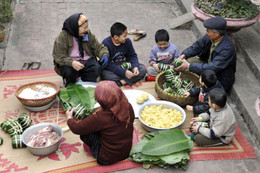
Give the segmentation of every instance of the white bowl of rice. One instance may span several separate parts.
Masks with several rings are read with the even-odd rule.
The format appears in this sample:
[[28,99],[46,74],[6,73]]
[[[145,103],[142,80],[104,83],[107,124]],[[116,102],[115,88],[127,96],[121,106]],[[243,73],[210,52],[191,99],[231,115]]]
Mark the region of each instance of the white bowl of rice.
[[15,94],[19,101],[24,105],[28,107],[40,107],[45,106],[53,102],[60,90],[59,86],[56,84],[52,82],[46,81],[38,81],[36,82],[28,83],[21,86],[16,90]]

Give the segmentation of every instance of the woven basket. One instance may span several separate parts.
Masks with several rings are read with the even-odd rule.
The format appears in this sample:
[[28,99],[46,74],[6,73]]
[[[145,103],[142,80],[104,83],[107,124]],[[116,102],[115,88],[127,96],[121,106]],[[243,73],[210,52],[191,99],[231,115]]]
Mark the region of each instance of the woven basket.
[[[59,92],[60,88],[54,83],[46,81],[37,81],[39,82],[34,82],[26,84],[21,86],[16,90],[15,94],[19,101],[24,105],[32,107],[39,107],[44,106],[52,102],[56,97],[56,96]],[[55,89],[56,90],[55,94],[52,95],[44,98],[36,99],[28,99],[19,97],[19,96],[24,89],[29,88],[33,89],[36,88],[36,85],[43,85],[45,87],[51,87]]]
[[[164,91],[163,90],[163,85],[166,81],[165,77],[164,72],[161,72],[161,73],[157,75],[155,85],[155,90],[158,95],[161,99],[173,102],[181,106],[192,105],[195,103],[196,103],[197,99],[196,97],[192,97],[190,96],[186,98],[183,96],[176,95],[168,93]],[[199,87],[199,77],[197,74],[187,71],[183,71],[185,72],[181,72],[181,76],[180,76],[182,80],[186,78],[189,78],[195,85],[195,87]]]

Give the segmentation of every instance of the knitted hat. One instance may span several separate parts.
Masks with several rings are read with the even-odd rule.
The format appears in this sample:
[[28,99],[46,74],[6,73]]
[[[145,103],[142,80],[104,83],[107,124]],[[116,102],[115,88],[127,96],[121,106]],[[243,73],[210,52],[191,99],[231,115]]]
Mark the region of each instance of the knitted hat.
[[86,22],[87,21],[87,17],[82,14],[80,14],[78,22],[79,27],[80,26]]
[[226,23],[227,23],[225,19],[221,17],[214,17],[210,18],[204,21],[203,24],[205,28],[209,29],[224,30],[226,29]]

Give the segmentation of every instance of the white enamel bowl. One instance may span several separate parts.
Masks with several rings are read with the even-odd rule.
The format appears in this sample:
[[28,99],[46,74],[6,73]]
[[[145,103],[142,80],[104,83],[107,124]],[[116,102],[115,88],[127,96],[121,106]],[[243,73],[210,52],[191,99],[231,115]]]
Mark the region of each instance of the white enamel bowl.
[[[59,146],[61,138],[62,138],[63,134],[63,132],[60,126],[56,124],[52,123],[41,123],[34,125],[28,128],[24,131],[22,135],[22,139],[23,143],[27,146],[28,150],[34,155],[41,156],[43,156],[51,154],[57,150]],[[27,145],[28,142],[31,136],[35,134],[38,131],[50,125],[52,126],[52,130],[58,134],[60,136],[60,140],[57,141],[51,145],[46,147],[34,147]]]
[[[167,130],[177,128],[184,123],[184,122],[186,118],[186,113],[183,108],[182,108],[178,105],[174,103],[167,101],[156,101],[154,102],[144,103],[140,109],[139,110],[138,114],[138,118],[145,129],[149,132],[157,131],[162,130]],[[148,125],[144,122],[143,121],[140,116],[141,116],[141,113],[146,106],[153,106],[151,105],[155,105],[159,106],[162,105],[162,109],[167,109],[165,108],[169,109],[169,108],[173,110],[176,109],[181,112],[181,113],[183,117],[182,121],[177,125],[169,128],[156,128]]]

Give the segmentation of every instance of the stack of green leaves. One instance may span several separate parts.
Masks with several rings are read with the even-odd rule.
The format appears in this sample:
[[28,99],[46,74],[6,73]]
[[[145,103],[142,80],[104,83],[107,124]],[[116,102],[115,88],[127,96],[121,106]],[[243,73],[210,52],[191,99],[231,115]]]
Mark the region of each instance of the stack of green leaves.
[[77,115],[77,119],[83,119],[85,115],[87,115],[93,112],[94,106],[96,103],[96,101],[94,95],[95,88],[93,87],[83,87],[82,85],[78,84],[70,84],[65,88],[60,90],[59,94],[58,96],[61,102],[61,104],[64,110],[72,110],[70,109],[75,108],[78,106],[77,110],[78,108],[79,110],[82,105],[85,109],[85,111],[83,111],[82,110],[81,115]]
[[190,138],[185,135],[182,130],[178,129],[173,129],[171,130],[161,131],[157,131],[144,135],[142,140],[137,143],[132,149],[130,153],[129,159],[135,162],[143,164],[143,168],[149,168],[155,165],[157,165],[166,169],[170,166],[174,166],[176,168],[181,168],[185,170],[187,169],[190,156],[189,152],[193,149],[193,143]]

